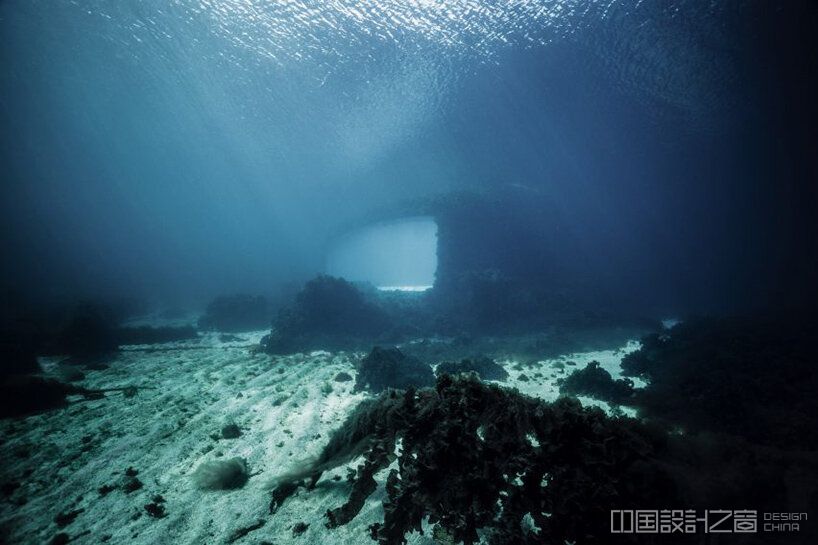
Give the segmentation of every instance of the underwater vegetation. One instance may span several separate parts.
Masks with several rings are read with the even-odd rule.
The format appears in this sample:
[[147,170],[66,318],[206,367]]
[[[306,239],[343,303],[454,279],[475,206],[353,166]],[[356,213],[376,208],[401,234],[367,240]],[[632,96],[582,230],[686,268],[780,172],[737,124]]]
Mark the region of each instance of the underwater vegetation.
[[[83,380],[80,368],[100,379],[115,374],[119,359],[163,349],[162,345],[119,349],[122,338],[140,345],[187,338],[195,342],[165,347],[169,354],[181,349],[229,351],[240,378],[224,383],[236,388],[226,401],[212,395],[213,403],[242,402],[251,395],[263,401],[261,413],[274,407],[280,419],[299,418],[297,406],[313,404],[311,394],[333,406],[347,394],[364,397],[357,406],[337,413],[338,423],[309,436],[320,454],[299,461],[292,451],[278,454],[270,497],[249,485],[248,459],[263,472],[265,456],[253,446],[269,434],[236,414],[217,414],[206,442],[183,471],[188,493],[217,498],[221,493],[254,494],[266,517],[255,513],[224,533],[229,543],[278,526],[285,515],[288,536],[315,536],[317,531],[344,532],[343,526],[362,532],[361,513],[382,496],[383,517],[358,537],[389,545],[403,544],[412,532],[429,530],[437,543],[487,543],[493,545],[607,541],[611,508],[731,505],[773,510],[792,505],[799,509],[818,508],[818,459],[815,455],[816,431],[812,344],[817,330],[815,321],[799,316],[761,316],[733,318],[694,318],[644,336],[640,348],[623,357],[623,372],[646,380],[645,388],[634,388],[630,378],[615,380],[595,359],[560,380],[556,378],[570,364],[550,365],[535,357],[509,366],[507,356],[497,361],[479,352],[534,355],[584,344],[588,329],[573,336],[561,328],[529,335],[432,338],[360,352],[269,356],[247,345],[227,347],[220,343],[242,339],[230,334],[200,333],[194,328],[126,328],[86,309],[51,335],[66,347],[78,347],[67,364],[54,357],[45,372],[30,365],[3,380],[3,417],[67,408],[78,416],[86,403],[116,392],[132,398],[142,387],[94,388],[67,382]],[[401,321],[394,307],[348,282],[322,277],[304,289],[299,303],[282,313],[281,324],[298,314],[290,339],[317,349],[328,339],[341,343],[353,328],[362,336],[346,338],[357,346],[384,328],[340,324],[346,303],[327,307],[333,314],[320,316],[325,299],[353,300],[357,317],[389,315],[390,328]],[[172,518],[186,505],[172,489],[148,490],[135,473],[116,484],[94,484],[101,498],[114,489],[133,496],[139,513],[153,524]],[[564,396],[552,402],[527,396],[512,388],[485,382],[497,380],[534,393],[549,372]],[[569,395],[589,396],[638,409],[640,419],[583,406]],[[291,520],[294,502],[320,502],[323,526],[313,518]],[[66,530],[78,529],[89,504],[61,506]],[[322,382],[302,384],[300,393],[284,377],[320,372]],[[182,411],[167,433],[181,433],[197,413]],[[5,348],[10,354],[31,355],[39,350],[10,342]],[[328,485],[346,496],[336,504],[323,493]],[[176,376],[160,388],[174,390],[187,376]],[[346,464],[356,464],[344,483],[337,470]],[[280,435],[265,448],[287,449]],[[420,299],[411,304],[407,324],[415,318]],[[603,342],[623,335],[626,329],[601,336]],[[227,360],[213,359],[215,377]],[[210,372],[201,377],[206,388],[212,387]],[[79,448],[94,448],[91,435]],[[261,332],[242,336],[259,340]],[[258,372],[264,381],[251,384]]]
[[[119,0],[0,0],[0,458],[0,545],[362,545],[677,545],[818,544],[818,131],[818,3],[813,0],[408,0]],[[728,535],[611,535],[612,509],[743,511],[810,513],[799,533]]]
[[[326,526],[331,529],[351,522],[378,485],[373,476],[396,459],[398,468],[388,470],[383,521],[370,526],[371,539],[386,545],[403,545],[409,532],[423,530],[422,523],[427,516],[437,542],[476,544],[483,535],[490,544],[601,542],[610,534],[609,510],[613,504],[624,508],[645,505],[703,505],[709,502],[740,502],[767,506],[772,498],[764,497],[766,490],[797,494],[809,488],[811,483],[784,483],[785,468],[804,464],[784,453],[763,451],[732,438],[673,436],[660,427],[629,418],[615,418],[566,398],[550,404],[467,376],[453,377],[443,374],[433,388],[391,390],[362,403],[334,435],[317,460],[281,478],[273,492],[270,509],[273,514],[301,486],[313,488],[323,472],[362,454],[364,458],[357,468],[346,503],[326,513]],[[753,473],[753,481],[742,481],[734,477],[744,471]]]

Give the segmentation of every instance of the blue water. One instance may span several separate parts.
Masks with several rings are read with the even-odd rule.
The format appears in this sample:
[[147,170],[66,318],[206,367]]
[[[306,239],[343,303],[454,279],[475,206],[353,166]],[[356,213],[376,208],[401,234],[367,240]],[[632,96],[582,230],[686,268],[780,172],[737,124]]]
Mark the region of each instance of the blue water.
[[18,257],[4,269],[5,284],[33,283],[43,295],[122,293],[195,299],[225,291],[265,291],[273,281],[302,279],[325,268],[328,241],[373,208],[451,191],[511,185],[533,187],[553,197],[589,256],[614,261],[620,273],[659,282],[698,259],[707,267],[673,283],[672,291],[704,285],[704,300],[735,285],[735,271],[764,266],[765,259],[736,250],[750,241],[763,252],[777,245],[763,238],[766,191],[737,196],[738,179],[759,169],[750,163],[764,131],[747,130],[766,98],[754,63],[755,29],[775,7],[755,2],[521,0],[506,2],[470,0],[286,2],[256,0],[176,1],[8,0],[0,3],[0,35],[4,248]]

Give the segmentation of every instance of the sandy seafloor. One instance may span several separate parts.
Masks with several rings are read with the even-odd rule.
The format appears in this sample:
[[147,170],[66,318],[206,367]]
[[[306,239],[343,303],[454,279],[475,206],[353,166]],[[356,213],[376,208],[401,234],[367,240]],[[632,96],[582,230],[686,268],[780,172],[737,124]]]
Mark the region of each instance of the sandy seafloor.
[[[231,542],[242,544],[372,544],[367,526],[382,519],[386,469],[379,474],[381,485],[358,516],[346,526],[331,530],[324,527],[324,512],[345,502],[349,487],[344,477],[356,461],[326,473],[313,491],[300,490],[273,515],[269,515],[269,482],[301,460],[320,451],[332,432],[367,394],[352,394],[353,381],[337,383],[333,378],[342,370],[355,377],[354,362],[364,354],[319,352],[277,357],[249,350],[267,331],[238,334],[240,341],[220,342],[218,333],[205,334],[195,341],[124,348],[105,370],[85,371],[87,378],[78,384],[92,389],[134,385],[144,387],[131,399],[114,392],[103,399],[71,403],[69,408],[2,423],[0,523],[9,544],[47,544],[58,532],[66,532],[76,544],[229,544],[238,530],[264,522],[262,526]],[[511,375],[503,384],[544,400],[555,400],[560,392],[555,381],[594,359],[619,379],[621,357],[640,345],[631,343],[605,351],[571,354],[523,368],[513,361],[500,361]],[[192,484],[191,475],[202,461],[245,457],[251,476],[244,488],[230,491],[201,491]],[[127,494],[121,487],[127,468],[135,469],[143,487]],[[157,495],[164,497],[165,518],[150,517],[144,507]],[[236,422],[243,434],[235,439],[219,438],[223,425]],[[60,513],[82,510],[71,523],[60,530],[54,519]],[[409,544],[433,544],[430,533],[409,535]],[[46,372],[54,369],[58,359],[40,359]],[[300,521],[310,526],[297,536],[292,529]],[[581,397],[583,404],[597,404],[610,411],[605,403]],[[97,491],[105,485],[117,487],[103,496]]]

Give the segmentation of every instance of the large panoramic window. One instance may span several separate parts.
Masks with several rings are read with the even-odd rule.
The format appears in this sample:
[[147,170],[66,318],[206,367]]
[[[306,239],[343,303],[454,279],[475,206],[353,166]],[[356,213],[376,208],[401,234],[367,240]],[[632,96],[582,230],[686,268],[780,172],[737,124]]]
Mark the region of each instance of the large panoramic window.
[[433,219],[428,217],[413,217],[385,223],[380,223],[355,231],[342,238],[330,252],[327,259],[327,273],[335,276],[339,276],[351,281],[367,281],[384,290],[422,291],[433,286],[437,264],[437,226]]

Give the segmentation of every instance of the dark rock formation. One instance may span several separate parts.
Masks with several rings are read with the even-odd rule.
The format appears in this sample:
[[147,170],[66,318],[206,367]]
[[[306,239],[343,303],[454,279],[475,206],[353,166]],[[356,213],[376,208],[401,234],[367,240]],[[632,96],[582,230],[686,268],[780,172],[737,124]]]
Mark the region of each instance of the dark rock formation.
[[88,392],[85,389],[60,382],[56,380],[37,376],[18,376],[7,377],[0,385],[0,417],[18,416],[46,411],[62,407],[67,404],[66,396]]
[[221,431],[221,437],[225,439],[234,439],[238,438],[242,435],[241,430],[235,423],[231,423],[224,426]]
[[82,364],[88,362],[95,362],[102,358],[106,358],[117,352],[119,344],[116,337],[115,326],[106,316],[102,309],[94,305],[87,304],[76,307],[73,313],[63,324],[56,336],[52,352],[70,356],[70,364]]
[[257,530],[261,528],[265,525],[266,521],[263,519],[259,519],[254,523],[244,527],[238,528],[228,537],[227,542],[232,543],[244,537],[250,533]]
[[89,389],[40,376],[20,375],[13,375],[0,380],[0,418],[12,417],[38,413],[63,407],[68,404],[67,396],[81,396],[87,400],[104,398],[106,392],[121,392],[127,396],[135,395],[137,388],[133,386],[128,387],[101,389]]
[[482,380],[491,380],[504,381],[508,376],[506,370],[492,359],[484,356],[479,356],[469,359],[464,359],[459,362],[442,362],[436,369],[436,374],[439,375],[443,373],[454,374],[473,372],[477,373]]
[[814,316],[767,316],[763,317],[703,318],[687,320],[669,330],[650,335],[642,339],[642,348],[623,358],[622,369],[627,374],[643,377],[649,381],[648,387],[637,392],[633,401],[645,416],[666,420],[690,429],[699,429],[738,435],[758,443],[787,447],[818,448],[818,376],[816,369],[815,343],[818,338],[818,323]]
[[585,395],[611,403],[616,404],[628,403],[634,394],[633,381],[629,379],[614,380],[608,371],[600,367],[600,362],[591,360],[584,369],[575,370],[567,377],[558,381],[561,392],[574,395]]
[[61,512],[55,517],[54,522],[56,523],[57,527],[61,529],[73,523],[77,516],[84,512],[84,509],[77,509],[75,510]]
[[239,295],[221,296],[213,300],[207,307],[205,313],[199,320],[198,324],[201,329],[233,332],[250,331],[268,328],[272,320],[273,312],[270,302],[264,296],[257,296],[238,294]]
[[14,333],[10,332],[4,332],[0,338],[0,379],[10,375],[29,374],[39,373],[41,369],[31,345],[26,343],[15,337]]
[[417,387],[428,386],[434,383],[434,375],[430,366],[413,357],[404,355],[398,348],[382,348],[377,346],[359,363],[354,391],[361,391],[365,389],[376,393],[388,388],[403,389],[410,387]]
[[150,517],[159,519],[167,516],[167,514],[164,503],[165,503],[165,499],[160,495],[155,495],[150,503],[143,505],[146,512]]
[[385,332],[390,329],[390,322],[385,312],[375,302],[368,298],[352,284],[342,279],[329,276],[320,276],[307,282],[291,306],[282,310],[274,323],[273,330],[262,342],[265,351],[278,354],[321,349],[329,350],[354,348],[373,344]]

